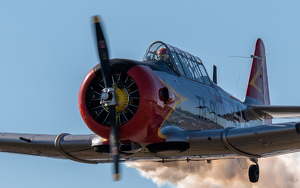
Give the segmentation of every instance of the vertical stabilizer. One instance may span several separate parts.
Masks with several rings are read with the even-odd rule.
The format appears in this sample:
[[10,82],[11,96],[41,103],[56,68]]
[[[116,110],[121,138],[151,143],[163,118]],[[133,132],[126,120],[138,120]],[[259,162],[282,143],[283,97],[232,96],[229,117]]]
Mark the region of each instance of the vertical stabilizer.
[[254,55],[250,56],[253,58],[250,74],[244,102],[245,104],[260,105],[270,105],[269,91],[268,80],[267,72],[266,59],[265,49],[263,41],[259,38],[256,43],[255,48]]

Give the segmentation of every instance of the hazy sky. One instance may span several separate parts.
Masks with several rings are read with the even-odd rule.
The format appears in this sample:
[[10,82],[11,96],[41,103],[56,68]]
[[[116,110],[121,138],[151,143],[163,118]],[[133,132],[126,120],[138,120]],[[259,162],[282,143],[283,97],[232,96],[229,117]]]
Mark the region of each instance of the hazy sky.
[[[0,106],[0,132],[55,134],[65,133],[78,134],[87,134],[91,133],[80,117],[77,100],[80,85],[87,72],[97,64],[98,60],[91,22],[91,15],[101,15],[104,21],[111,58],[124,58],[141,60],[147,47],[151,42],[159,40],[177,47],[201,58],[211,76],[213,64],[218,66],[218,83],[221,87],[243,101],[247,83],[252,59],[244,58],[231,58],[227,56],[249,56],[253,53],[256,40],[260,37],[264,41],[266,48],[271,103],[278,105],[300,105],[299,75],[300,63],[298,56],[300,49],[299,1],[285,1],[281,3],[270,1],[179,1],[175,0],[129,1],[116,0],[78,1],[73,0],[55,1],[13,1],[0,1],[0,85],[1,89]],[[122,165],[122,181],[114,183],[111,178],[111,165],[107,164],[92,165],[82,164],[71,161],[0,153],[1,168],[0,173],[1,187],[122,187],[157,187],[152,181],[140,176],[137,170]],[[300,168],[294,156],[296,168]],[[271,172],[281,174],[280,170]],[[167,184],[162,187],[174,187]]]

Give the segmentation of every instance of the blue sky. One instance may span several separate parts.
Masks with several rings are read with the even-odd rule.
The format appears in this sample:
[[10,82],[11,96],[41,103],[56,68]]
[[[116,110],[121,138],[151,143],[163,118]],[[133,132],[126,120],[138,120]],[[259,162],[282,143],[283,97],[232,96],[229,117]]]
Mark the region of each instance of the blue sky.
[[[151,42],[159,40],[177,47],[201,58],[211,76],[213,64],[218,66],[218,83],[221,87],[243,101],[247,83],[252,59],[242,58],[230,58],[229,55],[242,56],[249,56],[253,53],[255,43],[257,38],[262,38],[266,46],[271,104],[280,105],[300,105],[299,75],[300,65],[298,55],[300,49],[299,2],[295,1],[280,3],[272,1],[251,1],[247,2],[237,1],[156,1],[126,1],[118,0],[106,1],[102,0],[92,1],[16,1],[1,2],[0,21],[0,83],[1,89],[0,106],[0,132],[59,134],[65,132],[73,134],[87,134],[91,133],[80,117],[77,100],[80,85],[87,72],[98,63],[98,59],[91,22],[91,15],[101,15],[103,19],[109,47],[111,58],[125,58],[141,60],[147,47]],[[0,153],[1,167],[0,174],[2,187],[55,187],[98,187],[156,187],[155,183],[140,176],[137,170],[122,166],[122,182],[112,182],[110,165],[91,165],[81,164],[70,161]],[[162,187],[172,187],[170,184]]]

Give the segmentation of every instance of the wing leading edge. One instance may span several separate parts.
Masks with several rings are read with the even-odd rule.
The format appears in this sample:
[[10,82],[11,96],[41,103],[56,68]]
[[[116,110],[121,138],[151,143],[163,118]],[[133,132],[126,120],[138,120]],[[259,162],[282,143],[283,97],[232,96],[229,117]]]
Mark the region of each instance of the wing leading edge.
[[251,106],[250,108],[259,118],[264,119],[270,119],[287,118],[300,118],[300,106],[284,106],[266,105],[254,105],[256,106]]
[[102,138],[96,135],[71,135],[67,134],[53,135],[28,134],[6,133],[0,133],[0,151],[5,152],[23,154],[56,158],[65,159],[70,159],[78,162],[95,164],[99,163],[108,162],[108,155],[101,155],[95,151],[92,145],[96,142],[101,142]]

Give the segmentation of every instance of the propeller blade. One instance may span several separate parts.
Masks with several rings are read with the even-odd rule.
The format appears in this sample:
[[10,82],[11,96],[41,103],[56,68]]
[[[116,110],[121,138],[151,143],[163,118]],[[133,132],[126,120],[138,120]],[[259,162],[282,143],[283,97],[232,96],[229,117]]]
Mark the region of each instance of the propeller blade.
[[96,33],[96,37],[98,50],[99,57],[101,64],[102,67],[101,68],[104,79],[105,87],[112,87],[111,73],[110,70],[109,58],[108,51],[106,43],[101,26],[100,19],[97,17],[99,16],[94,16],[94,21]]
[[119,178],[119,140],[118,136],[117,121],[115,109],[115,106],[109,106],[109,110],[111,126],[110,141],[110,154],[112,155],[114,163],[114,171],[113,178],[115,181],[119,180],[120,176]]
[[[96,33],[97,44],[100,62],[101,64],[101,69],[104,80],[105,86],[107,88],[112,88],[112,78],[109,60],[108,50],[99,19],[97,16],[94,16],[94,21]],[[110,139],[110,153],[113,157],[114,169],[113,179],[116,181],[120,179],[119,172],[119,139],[118,135],[117,118],[115,108],[116,103],[114,102],[108,102],[104,105],[107,105],[108,107],[110,119],[111,128]],[[114,91],[113,89],[112,93],[107,93],[108,95],[113,94],[110,96],[115,96]]]

